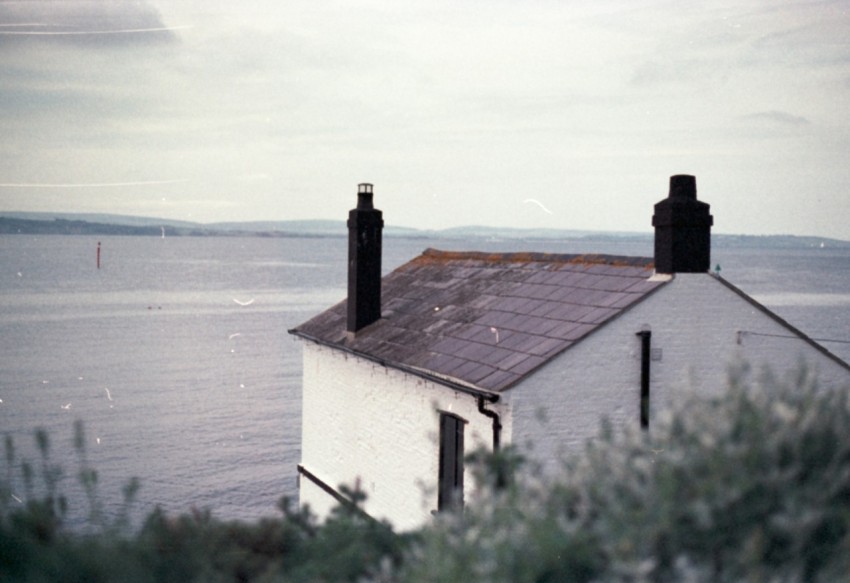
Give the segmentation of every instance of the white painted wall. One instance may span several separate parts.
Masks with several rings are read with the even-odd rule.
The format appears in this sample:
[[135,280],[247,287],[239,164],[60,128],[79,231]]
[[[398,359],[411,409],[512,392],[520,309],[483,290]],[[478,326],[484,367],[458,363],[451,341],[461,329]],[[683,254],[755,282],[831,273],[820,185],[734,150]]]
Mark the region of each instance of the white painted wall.
[[[475,397],[425,380],[309,341],[304,341],[304,361],[302,437],[302,465],[333,488],[343,484],[354,486],[357,482],[368,497],[365,509],[372,517],[389,519],[396,528],[404,530],[420,526],[437,506],[439,410],[450,412],[468,421],[465,427],[465,448],[468,453],[480,446],[492,447],[492,421],[478,412]],[[302,476],[300,480],[300,501],[307,504],[323,518],[336,503],[333,499]],[[474,487],[469,472],[465,474],[465,497],[470,494]]]
[[677,274],[674,279],[642,302],[567,351],[502,396],[512,411],[514,444],[528,451],[548,469],[553,469],[561,453],[578,450],[585,441],[597,434],[601,419],[606,416],[614,425],[639,423],[641,343],[636,333],[644,328],[652,331],[652,347],[661,358],[651,362],[651,386],[650,419],[680,391],[698,391],[704,395],[717,395],[725,389],[728,370],[736,363],[746,362],[757,369],[767,364],[778,375],[795,370],[802,360],[817,371],[822,384],[850,387],[850,371],[801,340],[744,334],[739,345],[739,331],[788,336],[790,331],[709,274]]

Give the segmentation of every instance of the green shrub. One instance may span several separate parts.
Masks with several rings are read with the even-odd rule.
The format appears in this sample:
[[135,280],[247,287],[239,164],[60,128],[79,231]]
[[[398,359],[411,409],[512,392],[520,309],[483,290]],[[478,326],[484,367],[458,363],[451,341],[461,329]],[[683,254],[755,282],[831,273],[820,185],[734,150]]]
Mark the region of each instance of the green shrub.
[[[124,489],[125,505],[115,518],[106,520],[97,496],[97,472],[89,466],[85,453],[85,437],[81,424],[75,425],[75,443],[79,456],[80,469],[77,475],[89,506],[88,525],[81,530],[70,530],[63,524],[68,506],[58,491],[60,469],[50,463],[48,435],[41,429],[34,433],[41,456],[41,474],[35,474],[29,461],[16,459],[14,442],[6,436],[6,477],[0,481],[0,581],[160,582],[261,581],[358,581],[377,573],[385,567],[398,567],[406,537],[395,534],[389,525],[372,519],[361,510],[362,493],[344,490],[354,504],[338,507],[321,526],[309,510],[296,508],[286,498],[281,501],[282,516],[252,523],[216,520],[208,510],[195,510],[172,517],[157,509],[134,531],[129,523],[129,509],[139,485],[132,479]],[[19,471],[24,485],[24,499],[13,493],[14,474]]]
[[[281,516],[252,523],[219,521],[208,511],[194,510],[174,517],[155,510],[137,529],[130,528],[126,513],[106,521],[97,501],[97,475],[85,460],[83,427],[76,428],[81,480],[86,494],[92,528],[72,532],[62,523],[68,507],[58,489],[60,471],[50,461],[50,443],[43,431],[35,435],[41,458],[37,464],[17,460],[13,443],[7,436],[5,478],[0,478],[0,581],[62,580],[67,581],[413,581],[513,582],[578,581],[848,581],[850,570],[850,402],[847,391],[820,391],[810,377],[803,373],[787,384],[768,377],[757,383],[734,376],[727,393],[717,399],[684,401],[653,422],[651,431],[603,429],[581,454],[565,459],[559,475],[546,475],[509,447],[495,455],[478,452],[469,459],[480,489],[461,513],[442,514],[416,532],[402,535],[363,514],[361,492],[345,490],[353,504],[338,507],[324,523],[283,499]],[[13,476],[18,476],[26,499],[11,499]],[[132,481],[125,491],[128,509],[138,484]]]
[[[423,531],[422,544],[412,550],[398,577],[404,581],[831,581],[850,581],[850,408],[847,391],[820,391],[810,377],[803,373],[789,384],[766,378],[762,383],[744,382],[743,375],[731,378],[729,391],[718,399],[691,399],[673,408],[648,431],[604,431],[578,456],[565,460],[563,474],[547,479],[527,467],[520,473],[525,477],[501,490],[492,486],[498,481],[491,471],[484,490],[460,515],[446,517]],[[509,451],[500,455],[516,466],[517,454]]]

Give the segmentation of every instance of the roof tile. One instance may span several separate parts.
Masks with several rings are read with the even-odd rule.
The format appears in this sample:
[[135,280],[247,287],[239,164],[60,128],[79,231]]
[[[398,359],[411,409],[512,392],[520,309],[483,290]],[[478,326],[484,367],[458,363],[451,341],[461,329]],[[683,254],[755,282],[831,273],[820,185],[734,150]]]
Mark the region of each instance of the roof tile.
[[452,376],[471,383],[475,383],[495,372],[496,369],[487,365],[472,361],[468,361],[449,374]]
[[502,348],[508,349],[517,352],[522,352],[521,348],[532,344],[536,337],[522,332],[508,331],[506,336],[506,331],[500,331],[502,336],[499,345]]
[[594,309],[580,319],[581,322],[592,323],[599,323],[604,321],[618,312],[616,309],[599,307]]
[[592,331],[597,327],[591,324],[579,324],[564,336],[567,340],[577,340],[583,337]]
[[531,356],[529,355],[521,362],[513,367],[510,372],[521,376],[528,373],[542,364],[547,360],[538,356]]
[[529,353],[533,355],[546,357],[562,350],[569,344],[559,339],[551,338],[544,339],[530,350]]
[[488,376],[480,380],[479,384],[482,388],[493,391],[498,391],[505,388],[520,378],[520,375],[501,370],[497,370]]
[[642,294],[634,293],[623,293],[617,300],[611,303],[609,307],[615,308],[621,310],[629,306],[642,298],[643,296]]
[[547,318],[563,321],[569,321],[576,322],[588,314],[593,311],[593,306],[579,305],[579,304],[564,303],[548,314]]
[[493,310],[482,314],[474,323],[486,326],[491,326],[500,328],[504,328],[506,323],[513,319],[516,315],[516,313]]

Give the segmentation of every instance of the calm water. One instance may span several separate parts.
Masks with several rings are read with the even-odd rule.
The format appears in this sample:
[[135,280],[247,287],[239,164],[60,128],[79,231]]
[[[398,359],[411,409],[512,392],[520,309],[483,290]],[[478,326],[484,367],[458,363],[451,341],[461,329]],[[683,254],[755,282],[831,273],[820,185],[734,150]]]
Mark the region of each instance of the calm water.
[[[63,488],[75,502],[77,513],[85,510],[76,488],[77,455],[72,445],[73,420],[84,420],[88,441],[87,456],[99,473],[99,495],[111,513],[116,510],[122,485],[133,475],[141,479],[137,517],[158,505],[172,512],[208,507],[220,518],[252,519],[273,514],[279,497],[296,495],[295,467],[299,459],[300,413],[300,344],[285,331],[345,296],[345,239],[169,238],[102,237],[102,269],[95,269],[96,237],[3,236],[0,243],[0,432],[14,436],[19,456],[36,460],[31,431],[44,426],[52,435],[52,460],[64,466]],[[825,249],[772,252],[715,249],[712,261],[721,264],[723,275],[813,337],[850,341],[850,252]],[[385,239],[385,272],[427,248],[652,254],[648,245],[414,240]],[[826,342],[824,346],[850,361],[850,344]]]

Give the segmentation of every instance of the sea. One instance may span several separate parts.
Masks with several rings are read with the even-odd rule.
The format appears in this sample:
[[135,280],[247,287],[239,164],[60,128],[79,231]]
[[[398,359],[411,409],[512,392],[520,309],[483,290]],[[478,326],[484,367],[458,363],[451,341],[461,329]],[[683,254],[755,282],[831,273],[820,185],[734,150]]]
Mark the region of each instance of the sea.
[[[141,484],[129,513],[137,523],[157,507],[170,514],[207,510],[218,519],[251,521],[280,514],[276,506],[283,497],[296,498],[300,440],[301,345],[286,331],[345,297],[347,240],[342,238],[60,236],[0,235],[0,434],[13,443],[0,460],[0,478],[12,487],[10,506],[44,491],[43,466],[62,468],[59,489],[68,499],[68,523],[84,525],[92,510],[77,477],[84,466],[97,470],[97,502],[107,520],[126,511],[121,490],[134,476]],[[843,359],[850,362],[850,249],[815,246],[797,249],[714,248],[711,263],[727,279]],[[384,238],[383,268],[386,273],[430,247],[451,250],[599,253],[652,256],[651,241]],[[43,461],[33,435],[42,428],[50,437],[49,458]],[[85,432],[85,449],[75,447],[74,424],[79,419]],[[28,486],[21,470],[23,459],[34,469],[34,485]]]

